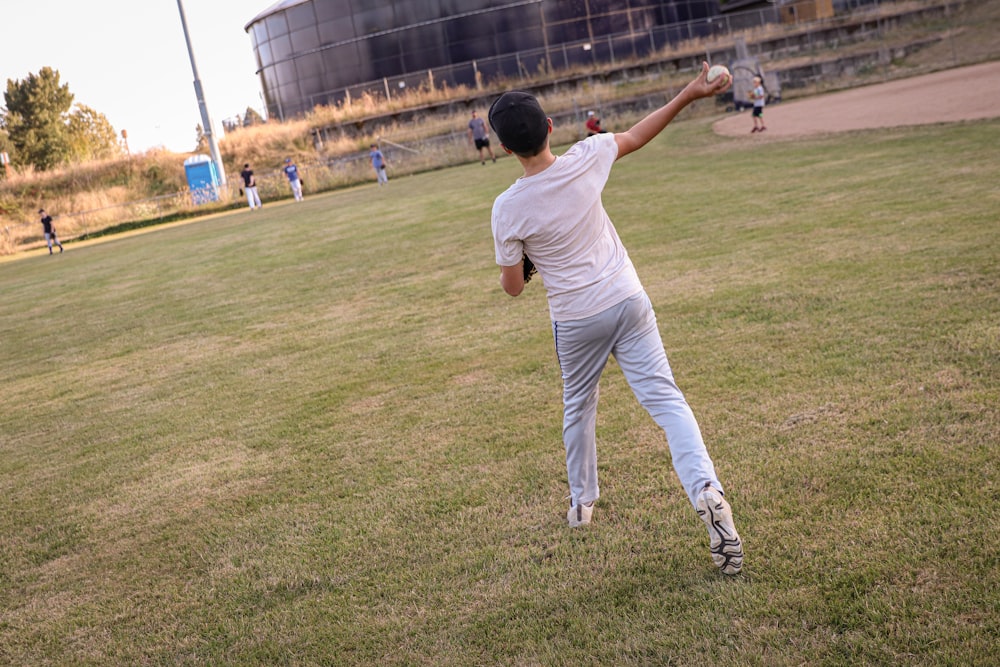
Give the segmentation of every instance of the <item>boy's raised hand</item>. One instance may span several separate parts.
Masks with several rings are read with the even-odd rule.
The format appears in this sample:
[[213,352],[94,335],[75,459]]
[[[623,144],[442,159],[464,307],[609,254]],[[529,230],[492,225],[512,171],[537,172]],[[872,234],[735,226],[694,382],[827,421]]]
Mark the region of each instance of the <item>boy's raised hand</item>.
[[709,69],[708,62],[703,62],[700,74],[684,87],[685,88],[665,105],[649,114],[625,132],[618,132],[613,135],[618,147],[618,155],[616,159],[620,159],[644,146],[670,123],[682,109],[695,100],[724,92],[731,86],[731,77],[720,77],[711,83],[706,80]]
[[723,93],[731,87],[732,83],[732,77],[720,77],[711,83],[707,82],[706,78],[710,68],[707,62],[703,61],[700,74],[692,81],[687,86],[688,91],[696,98],[702,98]]

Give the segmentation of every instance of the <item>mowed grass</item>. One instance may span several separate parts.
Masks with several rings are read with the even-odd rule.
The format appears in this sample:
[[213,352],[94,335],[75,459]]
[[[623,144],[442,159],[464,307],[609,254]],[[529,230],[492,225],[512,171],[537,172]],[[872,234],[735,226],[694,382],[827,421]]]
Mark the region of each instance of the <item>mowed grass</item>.
[[559,375],[541,283],[512,300],[498,286],[489,225],[491,200],[521,173],[512,159],[439,171],[229,215],[0,264],[0,663],[19,665],[991,665],[1000,662],[997,457],[1000,426],[1000,121],[775,141],[713,137],[707,120],[680,121],[643,151],[618,162],[604,200],[653,300],[671,363],[701,425],[747,546],[745,573],[727,579],[710,563],[706,533],[675,479],[662,433],[639,407],[613,361],[603,379],[598,431],[602,495],[591,527],[567,529]]

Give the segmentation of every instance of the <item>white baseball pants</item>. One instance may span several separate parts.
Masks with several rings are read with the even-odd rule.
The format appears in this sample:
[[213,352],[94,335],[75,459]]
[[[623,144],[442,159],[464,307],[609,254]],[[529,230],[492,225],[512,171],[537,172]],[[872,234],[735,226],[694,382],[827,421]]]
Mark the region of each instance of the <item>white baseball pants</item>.
[[708,483],[723,492],[693,413],[675,382],[669,365],[650,300],[644,291],[594,316],[580,320],[553,323],[555,345],[563,380],[564,408],[563,436],[572,505],[589,503],[599,498],[596,443],[596,418],[600,379],[610,354],[614,356],[638,400],[665,433],[675,470],[693,506],[698,492]]

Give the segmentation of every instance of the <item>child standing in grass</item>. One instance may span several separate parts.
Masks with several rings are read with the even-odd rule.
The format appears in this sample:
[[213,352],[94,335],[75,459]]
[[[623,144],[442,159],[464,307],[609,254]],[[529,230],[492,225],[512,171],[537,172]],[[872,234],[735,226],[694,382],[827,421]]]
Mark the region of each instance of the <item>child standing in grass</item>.
[[377,178],[377,184],[380,186],[388,183],[388,179],[386,169],[387,161],[384,155],[380,150],[377,145],[373,143],[370,147],[369,157]]
[[552,123],[533,96],[518,91],[504,93],[491,107],[488,119],[504,150],[517,156],[525,174],[495,200],[491,217],[496,260],[501,267],[500,285],[510,296],[518,296],[524,288],[524,257],[532,259],[546,287],[556,349],[563,382],[563,436],[570,493],[569,526],[590,524],[599,494],[596,443],[596,416],[600,379],[609,356],[613,354],[639,401],[665,433],[675,469],[692,505],[708,527],[712,560],[726,575],[740,572],[744,553],[723,489],[703,441],[697,421],[672,375],[652,306],[626,250],[601,202],[601,195],[615,161],[639,149],[661,132],[685,106],[698,99],[722,92],[729,84],[729,78],[710,84],[705,81],[709,65],[703,64],[701,73],[672,100],[623,133],[598,134],[575,144],[562,156],[553,155],[549,142]]
[[479,117],[475,110],[471,112],[471,118],[468,124],[468,131],[470,140],[474,145],[482,164],[485,165],[484,149],[488,151],[489,155],[494,163],[496,162],[496,157],[490,143],[489,134],[485,121]]
[[250,209],[262,208],[262,204],[259,195],[253,170],[250,168],[250,164],[246,163],[240,174],[244,182],[244,186],[245,192]]
[[296,165],[292,162],[291,158],[286,158],[283,170],[288,179],[295,201],[303,201],[303,195],[301,179]]
[[763,113],[766,97],[766,92],[763,86],[762,78],[756,75],[753,80],[754,86],[750,92],[750,97],[753,102],[753,108],[752,117],[754,125],[750,133],[754,133],[766,130],[766,126],[764,124]]
[[49,254],[53,255],[53,244],[58,245],[61,254],[63,251],[63,246],[57,237],[52,217],[48,215],[44,209],[39,209],[40,221],[43,227],[44,236],[48,247]]

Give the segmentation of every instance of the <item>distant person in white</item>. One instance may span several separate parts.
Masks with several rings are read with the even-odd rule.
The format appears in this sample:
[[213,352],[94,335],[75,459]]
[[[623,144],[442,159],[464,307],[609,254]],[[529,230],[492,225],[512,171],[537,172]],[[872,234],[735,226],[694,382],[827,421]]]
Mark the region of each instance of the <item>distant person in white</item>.
[[763,86],[762,80],[759,76],[753,78],[754,86],[749,95],[753,101],[753,110],[752,115],[754,126],[750,133],[760,132],[766,130],[763,118],[763,113],[766,97],[766,92]]
[[258,207],[262,208],[262,204],[258,192],[255,180],[254,173],[250,168],[249,163],[246,163],[240,174],[244,182],[244,189],[247,199],[249,207],[253,210]]

